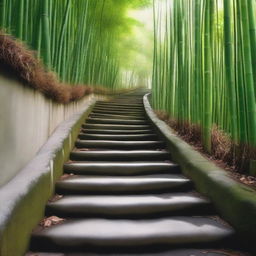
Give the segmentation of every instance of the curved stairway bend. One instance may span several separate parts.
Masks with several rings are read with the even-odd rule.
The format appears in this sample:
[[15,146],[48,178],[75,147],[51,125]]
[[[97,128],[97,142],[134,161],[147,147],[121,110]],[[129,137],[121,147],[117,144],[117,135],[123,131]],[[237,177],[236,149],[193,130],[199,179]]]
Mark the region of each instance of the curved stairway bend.
[[46,208],[46,215],[65,218],[64,222],[48,228],[37,228],[33,233],[31,239],[31,251],[51,253],[41,255],[55,255],[53,252],[62,253],[57,255],[167,255],[183,256],[225,255],[213,249],[228,248],[236,241],[234,230],[213,216],[216,214],[210,202],[193,191],[193,183],[181,174],[179,166],[170,161],[170,154],[166,148],[164,142],[158,136],[147,119],[143,109],[142,95],[130,94],[107,102],[98,101],[86,122],[82,127],[76,143],[76,148],[71,152],[70,159],[64,166],[65,178],[59,180],[56,185],[56,193],[64,196],[60,200],[49,202]]

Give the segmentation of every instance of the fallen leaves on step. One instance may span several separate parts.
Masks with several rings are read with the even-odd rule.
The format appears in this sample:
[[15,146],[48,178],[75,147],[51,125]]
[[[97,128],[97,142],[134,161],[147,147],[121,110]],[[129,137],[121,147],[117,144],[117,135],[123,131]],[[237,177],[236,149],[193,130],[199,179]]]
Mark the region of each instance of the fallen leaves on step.
[[60,177],[61,180],[63,180],[73,176],[75,175],[72,173],[69,174],[65,174]]
[[256,184],[256,178],[255,177],[242,175],[239,179],[240,179],[240,181],[248,185]]
[[50,200],[49,198],[49,202],[52,202],[50,203],[55,202],[61,199],[62,197],[63,199],[63,195],[59,195],[58,194],[54,195]]
[[65,221],[65,219],[57,217],[58,216],[52,216],[44,218],[40,223],[40,227],[41,226],[45,228],[55,225],[59,224]]

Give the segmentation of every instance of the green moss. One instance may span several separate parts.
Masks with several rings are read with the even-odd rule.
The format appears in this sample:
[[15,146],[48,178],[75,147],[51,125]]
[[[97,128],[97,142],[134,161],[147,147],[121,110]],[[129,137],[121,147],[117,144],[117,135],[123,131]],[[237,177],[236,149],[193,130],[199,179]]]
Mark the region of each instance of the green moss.
[[14,212],[12,213],[6,226],[2,233],[1,242],[1,247],[0,256],[6,256],[22,255],[28,247],[30,237],[32,229],[35,227],[39,220],[43,218],[44,214],[44,207],[47,201],[50,196],[50,174],[44,176],[34,185],[29,194],[26,195],[17,205]]

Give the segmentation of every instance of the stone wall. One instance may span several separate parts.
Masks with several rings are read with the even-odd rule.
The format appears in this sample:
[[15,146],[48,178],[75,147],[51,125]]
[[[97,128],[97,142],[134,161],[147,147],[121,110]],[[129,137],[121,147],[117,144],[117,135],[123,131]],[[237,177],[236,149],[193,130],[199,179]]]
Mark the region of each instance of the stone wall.
[[82,99],[65,105],[54,102],[35,90],[30,88],[10,75],[0,73],[0,187],[7,183],[10,180],[32,159],[43,144],[44,144],[55,129],[61,122],[68,119],[72,114],[82,110],[84,106],[97,97],[93,95],[86,96]]

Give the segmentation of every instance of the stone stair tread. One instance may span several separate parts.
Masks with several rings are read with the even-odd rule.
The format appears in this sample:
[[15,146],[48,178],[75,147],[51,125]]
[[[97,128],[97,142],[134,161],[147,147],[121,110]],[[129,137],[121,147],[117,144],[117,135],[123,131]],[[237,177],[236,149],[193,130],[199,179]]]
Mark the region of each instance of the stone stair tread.
[[114,250],[118,248],[122,249],[133,248],[161,245],[167,245],[173,248],[181,246],[185,247],[190,245],[201,246],[220,243],[224,244],[233,240],[235,233],[233,229],[227,227],[208,217],[170,217],[166,218],[149,220],[119,220],[97,219],[88,219],[68,220],[58,225],[52,226],[46,229],[36,231],[33,233],[31,241],[32,249],[62,249],[60,250],[71,249],[78,250],[101,249],[105,248]]
[[142,110],[140,111],[144,110],[144,106],[141,103],[140,105],[136,104],[138,105],[130,104],[131,105],[118,103],[114,104],[106,104],[96,103],[94,108],[102,107],[103,108],[112,108],[128,110]]
[[133,104],[126,102],[127,103],[123,102],[108,102],[98,101],[97,100],[96,105],[114,105],[123,106],[121,105],[128,107],[144,107],[143,103],[141,102],[133,103]]
[[[141,107],[139,108],[121,107],[123,106],[117,107],[119,106],[95,106],[94,111],[100,110],[115,111],[119,112],[121,115],[121,113],[124,114],[128,112],[129,114],[129,112],[133,112],[137,114],[137,115],[140,114],[140,115],[144,114],[145,111],[144,108]],[[144,116],[145,118],[145,115]]]
[[165,175],[151,175],[129,176],[103,176],[73,175],[63,180],[57,181],[56,186],[57,192],[61,194],[65,193],[95,193],[99,194],[106,193],[114,194],[119,193],[124,193],[135,194],[141,192],[145,193],[151,191],[182,191],[187,190],[192,188],[192,182],[184,176],[175,174],[167,174]]
[[[206,248],[202,249],[177,249],[152,253],[154,252],[144,253],[140,255],[147,256],[232,256],[250,256],[249,254],[245,254],[240,252],[227,250],[219,249],[213,249]],[[61,253],[43,253],[33,252],[25,255],[26,256],[38,256],[138,256],[138,254],[136,253],[117,253],[119,254],[113,253]]]
[[125,129],[131,130],[146,129],[151,129],[151,126],[149,125],[136,125],[118,124],[91,124],[85,123],[87,124],[83,124],[82,127],[85,128],[108,129],[118,129],[116,130]]
[[[105,110],[108,111],[118,112],[120,113],[119,109],[108,109],[102,106],[103,107],[95,107],[93,110],[93,112],[100,112]],[[137,114],[135,115],[140,114],[144,114],[145,116],[145,110],[139,110],[141,111],[134,110],[133,112],[133,109],[128,109],[130,110],[121,110],[121,112],[132,113]]]
[[101,149],[99,148],[118,149],[153,149],[160,149],[164,147],[165,143],[162,141],[127,141],[107,140],[80,140],[78,139],[75,144],[78,148],[96,148]]
[[104,113],[92,111],[90,114],[90,116],[92,115],[96,115],[108,117],[117,117],[119,116],[128,118],[132,119],[134,118],[138,119],[139,117],[139,119],[148,120],[143,113],[139,114],[141,113],[136,114],[124,113],[114,113],[110,114],[108,113]]
[[[108,104],[113,105],[111,104],[118,105],[122,105],[129,106],[131,105],[130,101],[129,103],[123,103],[125,102],[121,103],[118,103],[114,101],[104,101],[99,100],[96,104]],[[141,101],[137,103],[133,103],[132,106],[143,106],[142,99]]]
[[145,113],[145,110],[143,109],[140,110],[136,109],[131,109],[117,108],[102,106],[103,107],[96,106],[95,108],[94,106],[94,111],[109,111],[119,113],[128,113],[141,114]]
[[170,154],[171,153],[166,150],[159,150],[161,151],[153,150],[135,150],[131,151],[123,150],[105,150],[99,151],[101,150],[93,151],[79,151],[79,150],[71,152],[70,156],[71,160],[78,160],[83,161],[87,159],[91,159],[92,160],[96,159],[104,161],[105,160],[111,160],[115,161],[126,160],[132,160],[134,159],[143,161],[144,160],[149,160],[153,161],[157,159],[168,159],[170,158]]
[[119,105],[121,106],[110,104],[106,105],[100,104],[96,104],[94,108],[94,110],[97,109],[107,109],[117,111],[124,111],[135,112],[139,112],[143,113],[145,112],[145,108],[140,106],[136,106],[132,107],[130,107],[134,105],[131,103],[129,107],[124,105]]
[[110,124],[147,124],[147,122],[143,120],[130,119],[124,120],[126,119],[118,119],[102,118],[93,118],[89,117],[88,119],[87,117],[86,123],[100,123],[101,125],[101,123],[105,124],[103,123]]
[[97,104],[101,104],[105,105],[103,104],[110,105],[118,105],[133,106],[143,106],[143,102],[142,101],[140,102],[135,103],[131,104],[130,102],[128,103],[123,103],[125,102],[118,103],[114,101],[102,101],[100,100],[95,103]]
[[95,109],[91,112],[94,114],[99,114],[114,115],[112,114],[117,115],[123,115],[130,116],[132,118],[134,116],[143,116],[145,117],[144,113],[140,112],[139,113],[137,112],[128,111],[124,112],[121,112],[117,110],[113,110],[101,109],[95,110]]
[[193,182],[181,174],[180,166],[170,161],[171,155],[166,146],[166,142],[161,139],[155,129],[146,116],[142,98],[144,92],[140,91],[113,98],[108,101],[98,101],[82,126],[77,140],[75,144],[76,148],[70,153],[70,161],[64,164],[65,175],[55,184],[55,191],[60,197],[53,201],[49,201],[46,207],[46,216],[56,216],[64,218],[64,222],[45,228],[39,226],[33,232],[29,248],[39,256],[101,256],[126,256],[139,255],[150,256],[223,256],[227,254],[205,248],[238,248],[238,238],[235,231],[227,224],[215,215],[214,207],[209,200],[194,192]]
[[150,140],[157,139],[157,135],[152,133],[148,134],[139,134],[133,135],[129,134],[119,135],[109,135],[103,134],[105,135],[99,134],[91,134],[81,133],[78,135],[79,139],[104,140],[102,139],[107,140],[143,140],[152,139]]
[[131,119],[144,121],[148,120],[144,117],[146,116],[140,115],[136,115],[132,116],[121,114],[106,114],[96,113],[92,113],[88,116],[91,118],[103,118],[120,119],[129,120]]
[[209,201],[192,194],[184,193],[167,193],[163,194],[134,195],[110,196],[102,195],[94,196],[83,196],[79,195],[73,196],[66,196],[55,202],[48,203],[47,207],[47,211],[50,215],[63,216],[73,216],[91,214],[92,216],[99,215],[107,217],[111,216],[112,217],[119,218],[125,215],[132,216],[138,216],[147,217],[148,215],[165,213],[170,214],[180,213],[188,215],[188,211],[197,213],[202,212],[207,209],[212,209]]
[[133,116],[139,116],[137,115],[141,116],[144,115],[144,112],[140,111],[134,111],[126,110],[128,111],[122,110],[116,110],[104,108],[95,108],[93,111],[94,114],[109,114],[109,115],[113,114],[122,115],[131,116],[131,120]]
[[155,131],[151,129],[145,130],[115,130],[99,129],[82,129],[81,132],[89,134],[95,133],[100,134],[125,134],[123,135],[128,134],[140,134],[151,133]]
[[89,174],[96,174],[101,175],[99,174],[126,175],[151,174],[153,173],[155,174],[164,172],[165,173],[176,173],[180,172],[179,165],[171,162],[157,161],[152,162],[144,161],[130,161],[126,162],[106,161],[91,161],[75,162],[75,161],[64,164],[64,171],[67,172],[77,174],[81,174],[85,173]]
[[118,109],[125,110],[135,110],[144,111],[144,107],[142,105],[138,106],[130,105],[123,105],[119,104],[121,105],[113,104],[97,104],[96,103],[95,108],[102,108],[115,109],[120,110]]

